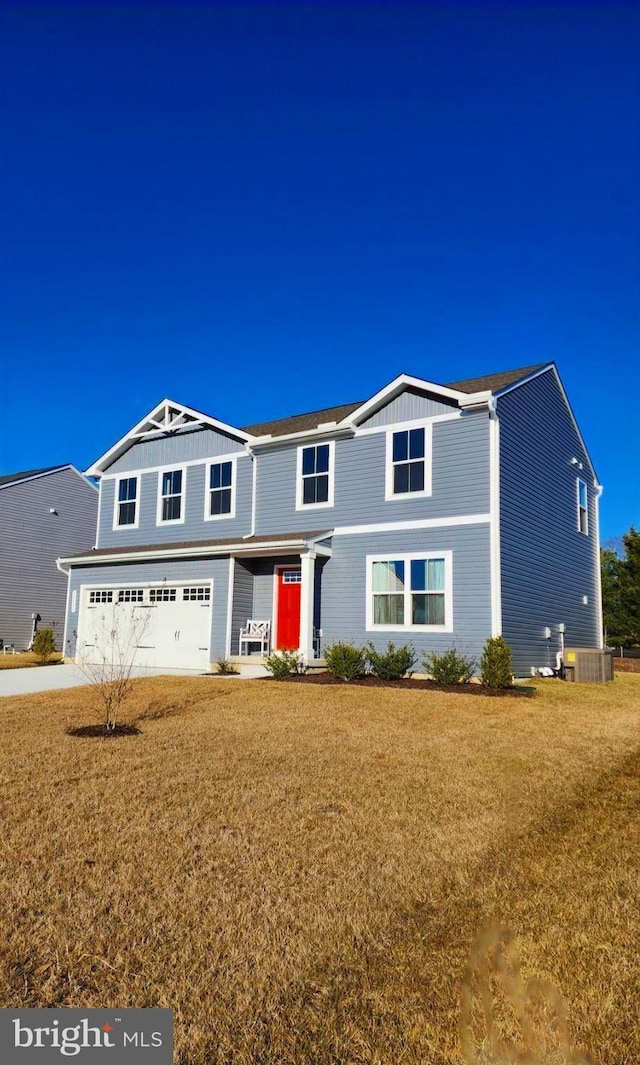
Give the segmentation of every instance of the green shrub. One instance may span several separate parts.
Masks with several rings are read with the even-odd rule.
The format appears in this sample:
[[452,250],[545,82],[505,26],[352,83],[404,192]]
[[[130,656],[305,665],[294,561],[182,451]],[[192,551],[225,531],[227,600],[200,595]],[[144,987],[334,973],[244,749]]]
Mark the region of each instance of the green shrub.
[[324,657],[327,668],[342,681],[353,681],[363,676],[366,670],[367,654],[365,648],[359,648],[348,642],[338,642],[327,648],[324,653]]
[[424,656],[422,662],[424,670],[431,675],[438,684],[451,685],[462,683],[468,683],[473,675],[477,664],[476,660],[459,652],[453,646],[441,654],[433,653]]
[[52,628],[42,628],[36,632],[33,640],[32,649],[41,664],[46,664],[50,657],[55,651],[55,645],[54,634]]
[[385,652],[378,652],[372,644],[368,644],[367,655],[371,670],[374,675],[386,680],[398,680],[404,677],[407,673],[411,674],[417,661],[413,644],[407,644],[397,648],[394,643],[390,642]]
[[225,675],[238,675],[240,671],[237,667],[231,660],[225,658],[221,658],[216,661],[217,673]]
[[513,666],[511,649],[502,636],[488,638],[485,643],[480,663],[482,683],[493,688],[502,688],[511,687],[513,682]]
[[284,680],[288,679],[293,675],[304,672],[304,668],[302,656],[297,652],[284,650],[274,652],[263,662],[267,669],[273,676],[277,680]]

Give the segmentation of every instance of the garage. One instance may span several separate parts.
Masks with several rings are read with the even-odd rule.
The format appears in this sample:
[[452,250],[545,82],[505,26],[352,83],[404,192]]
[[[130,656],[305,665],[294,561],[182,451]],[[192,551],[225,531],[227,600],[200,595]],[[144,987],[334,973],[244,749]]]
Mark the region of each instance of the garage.
[[83,586],[78,630],[77,657],[86,664],[113,663],[130,663],[143,668],[176,668],[208,670],[210,666],[210,648],[213,581],[193,583],[162,583],[154,585]]

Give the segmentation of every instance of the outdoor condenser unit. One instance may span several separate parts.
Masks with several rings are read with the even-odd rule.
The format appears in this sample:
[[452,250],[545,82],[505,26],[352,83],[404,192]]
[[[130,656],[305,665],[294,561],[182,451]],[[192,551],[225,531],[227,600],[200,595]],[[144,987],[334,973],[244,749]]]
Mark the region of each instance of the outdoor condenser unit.
[[612,652],[589,648],[574,648],[565,648],[564,664],[566,680],[581,683],[605,683],[614,679],[613,656]]

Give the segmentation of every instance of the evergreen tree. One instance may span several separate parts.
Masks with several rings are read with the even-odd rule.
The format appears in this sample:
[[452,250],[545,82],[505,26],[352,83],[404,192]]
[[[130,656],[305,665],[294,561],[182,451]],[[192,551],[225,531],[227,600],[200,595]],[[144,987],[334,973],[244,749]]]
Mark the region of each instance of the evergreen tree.
[[622,536],[623,558],[610,548],[603,548],[601,552],[601,565],[604,633],[606,643],[611,646],[640,644],[640,533],[631,526],[630,531]]

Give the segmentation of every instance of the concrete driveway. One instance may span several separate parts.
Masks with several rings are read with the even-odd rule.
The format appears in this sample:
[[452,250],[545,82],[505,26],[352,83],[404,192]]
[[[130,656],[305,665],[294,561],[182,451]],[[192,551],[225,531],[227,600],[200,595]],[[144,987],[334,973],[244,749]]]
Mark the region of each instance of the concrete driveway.
[[[86,676],[74,665],[53,665],[55,666],[20,668],[0,670],[0,697],[4,696],[19,695],[86,685],[88,682]],[[197,670],[171,669],[134,669],[133,674],[140,677],[145,676],[173,675],[196,676],[203,675]],[[241,667],[240,680],[269,675],[262,665],[247,665]]]

